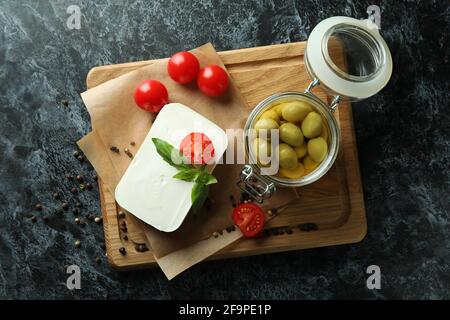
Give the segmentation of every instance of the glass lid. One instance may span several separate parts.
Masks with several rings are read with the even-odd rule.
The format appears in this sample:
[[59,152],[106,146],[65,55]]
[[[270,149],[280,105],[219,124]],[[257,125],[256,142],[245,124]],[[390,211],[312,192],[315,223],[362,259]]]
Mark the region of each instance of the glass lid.
[[392,72],[392,60],[390,52],[384,40],[379,33],[375,24],[369,20],[359,20],[347,17],[333,17],[322,21],[314,28],[308,40],[305,56],[305,62],[310,75],[320,81],[321,85],[331,93],[353,100],[365,99],[379,92],[388,82]]

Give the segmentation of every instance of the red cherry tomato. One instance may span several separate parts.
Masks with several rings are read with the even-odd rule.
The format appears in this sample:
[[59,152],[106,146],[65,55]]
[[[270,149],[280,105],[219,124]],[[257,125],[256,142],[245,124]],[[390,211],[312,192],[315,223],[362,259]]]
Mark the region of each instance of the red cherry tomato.
[[168,62],[167,69],[169,76],[175,81],[181,84],[185,84],[195,80],[199,72],[200,66],[198,59],[190,52],[183,51],[175,54],[170,58]]
[[215,151],[212,141],[203,133],[194,132],[187,135],[182,141],[179,149],[182,154],[189,160],[191,164],[210,164],[213,162]]
[[265,217],[264,213],[261,208],[257,205],[251,202],[241,204],[234,208],[232,217],[235,224],[239,227],[243,234],[247,237],[253,237],[259,234],[263,228],[265,221]]
[[202,92],[206,95],[214,97],[222,95],[227,89],[229,85],[228,75],[224,69],[219,66],[215,65],[210,65],[202,69],[201,68],[197,81],[198,86]]
[[168,103],[168,93],[166,88],[161,82],[154,80],[146,80],[139,85],[135,90],[134,94],[134,98],[137,105],[141,108],[146,111],[153,112],[158,112],[162,109],[164,105]]

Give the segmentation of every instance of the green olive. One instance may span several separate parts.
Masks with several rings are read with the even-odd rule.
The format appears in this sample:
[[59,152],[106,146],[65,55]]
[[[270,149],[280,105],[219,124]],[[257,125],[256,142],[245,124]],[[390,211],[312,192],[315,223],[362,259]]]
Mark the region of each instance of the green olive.
[[314,161],[313,161],[309,155],[308,155],[304,158],[303,162],[303,166],[304,164],[305,171],[308,171],[308,173],[314,170],[320,164]]
[[295,169],[298,165],[297,158],[295,151],[292,147],[286,144],[283,143],[279,145],[279,163],[280,167],[284,169],[291,170]]
[[321,134],[323,125],[321,116],[316,112],[310,112],[305,118],[302,123],[301,126],[302,131],[304,136],[308,138],[314,138],[320,135]]
[[273,110],[277,113],[280,118],[282,117],[282,111],[284,104],[285,103],[283,103],[273,106],[271,110]]
[[305,170],[303,164],[299,162],[296,168],[290,170],[281,168],[279,169],[279,173],[283,176],[290,179],[297,179],[301,178],[304,174]]
[[320,135],[324,140],[328,142],[328,139],[329,135],[327,125],[323,122],[322,121],[323,126],[322,131]]
[[256,138],[253,142],[253,149],[256,156],[258,162],[263,165],[267,165],[270,163],[271,149],[271,144],[267,140],[260,138]]
[[299,159],[303,158],[307,153],[307,144],[305,143],[298,147],[295,147],[294,149],[296,152],[298,160]]
[[306,103],[301,101],[293,101],[291,102],[285,103],[282,109],[282,117],[286,120],[292,122],[298,122],[303,120],[307,115],[309,113],[313,110],[312,109],[309,104]]
[[278,129],[279,127],[278,123],[274,120],[270,118],[262,118],[264,119],[260,119],[256,122],[255,127],[254,127],[258,134],[258,136],[269,137],[270,137],[271,132],[269,131],[272,129]]
[[272,110],[266,110],[260,117],[260,119],[267,118],[275,120],[278,124],[280,122],[280,118],[276,111]]
[[324,159],[326,155],[328,150],[328,146],[326,140],[321,137],[320,137],[309,140],[307,146],[308,153],[312,160],[316,162],[320,162]]
[[279,134],[282,141],[294,147],[303,145],[304,139],[304,138],[302,133],[299,127],[298,128],[295,124],[287,122],[281,125],[279,129],[280,129]]

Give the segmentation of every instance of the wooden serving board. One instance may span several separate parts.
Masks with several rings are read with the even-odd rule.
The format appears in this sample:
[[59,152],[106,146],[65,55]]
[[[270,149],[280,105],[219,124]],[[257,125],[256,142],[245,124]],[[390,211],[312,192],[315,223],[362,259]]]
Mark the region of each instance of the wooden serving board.
[[[211,259],[261,254],[358,242],[364,238],[367,230],[363,196],[353,122],[351,104],[347,102],[341,102],[335,115],[339,121],[342,138],[342,146],[340,154],[333,168],[320,180],[308,186],[299,188],[300,200],[267,223],[267,230],[263,236],[253,239],[242,239],[214,255]],[[248,105],[249,110],[266,97],[278,92],[291,91],[304,91],[311,80],[306,72],[304,64],[304,54],[306,42],[293,43],[219,52],[220,56],[241,92]],[[101,205],[103,216],[105,237],[108,259],[112,266],[120,270],[154,266],[156,263],[151,251],[139,252],[135,249],[137,243],[146,243],[145,237],[140,224],[132,215],[127,214],[125,218],[118,218],[119,209],[108,189],[99,180]],[[87,87],[91,88],[123,74],[156,61],[156,60],[97,67],[92,69],[87,76]],[[120,228],[120,219],[125,219],[128,227],[127,235],[128,240],[123,239],[125,234]],[[316,94],[324,101],[330,101],[326,94],[317,90]],[[317,230],[305,231],[305,224],[317,225]],[[122,256],[119,251],[119,247],[125,247],[128,255]],[[338,57],[342,57],[340,49],[336,48],[335,53]]]

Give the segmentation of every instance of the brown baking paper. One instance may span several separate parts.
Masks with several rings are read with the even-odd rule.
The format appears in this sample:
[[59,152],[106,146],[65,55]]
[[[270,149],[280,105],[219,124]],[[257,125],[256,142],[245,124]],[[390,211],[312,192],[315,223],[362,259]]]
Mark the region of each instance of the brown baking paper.
[[[234,128],[242,128],[250,111],[230,77],[230,87],[226,95],[220,98],[210,98],[203,95],[194,84],[186,86],[179,85],[169,78],[166,70],[167,60],[162,60],[151,65],[143,67],[102,84],[83,93],[82,97],[91,116],[92,125],[95,130],[79,141],[79,145],[113,195],[118,182],[126,170],[131,160],[122,151],[118,154],[108,150],[113,145],[122,150],[126,147],[130,149],[130,141],[136,141],[135,152],[142,142],[151,126],[153,115],[138,108],[134,103],[133,94],[135,87],[145,79],[156,79],[164,83],[168,90],[170,101],[185,104],[225,129]],[[159,258],[180,250],[210,237],[214,231],[221,230],[230,225],[232,208],[229,198],[230,193],[235,195],[237,201],[239,198],[236,184],[242,165],[231,165],[219,164],[213,174],[218,178],[219,184],[211,186],[210,197],[214,201],[209,210],[205,209],[196,215],[189,215],[179,230],[171,233],[161,232],[149,226],[146,227],[146,234],[155,256]],[[212,46],[208,44],[193,50],[202,66],[212,63],[223,66],[222,62]],[[274,206],[281,204],[296,196],[293,190],[286,192],[279,192],[266,206]],[[183,255],[178,254],[176,259],[183,259]]]

